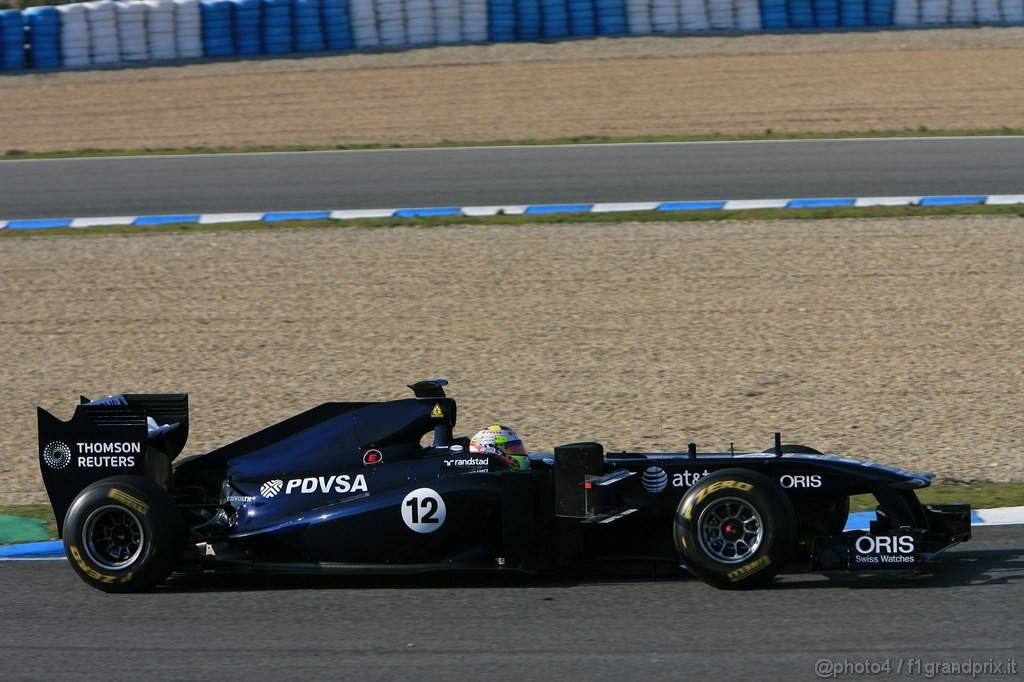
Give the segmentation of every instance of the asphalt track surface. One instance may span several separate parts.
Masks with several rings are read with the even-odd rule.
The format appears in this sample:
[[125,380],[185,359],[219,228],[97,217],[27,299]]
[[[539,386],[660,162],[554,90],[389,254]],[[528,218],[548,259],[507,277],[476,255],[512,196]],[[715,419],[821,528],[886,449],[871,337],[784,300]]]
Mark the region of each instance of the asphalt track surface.
[[4,161],[0,162],[0,219],[381,208],[689,200],[1024,193],[1024,137],[988,138],[978,137],[610,145],[441,149]]
[[[1019,679],[1024,662],[1024,555],[1022,526],[976,528],[974,540],[947,553],[932,574],[903,579],[854,576],[785,575],[766,590],[723,593],[690,578],[501,579],[488,577],[350,578],[179,578],[152,594],[108,596],[84,585],[64,561],[0,562],[0,593],[3,597],[0,678],[7,681],[53,679],[155,680],[516,680],[589,680],[816,679],[817,661],[891,663],[893,675],[840,674],[839,678],[923,677],[926,664],[1017,660],[1018,675],[981,676],[977,679]],[[900,660],[920,659],[922,674],[894,674]],[[938,674],[934,679],[961,679]]]

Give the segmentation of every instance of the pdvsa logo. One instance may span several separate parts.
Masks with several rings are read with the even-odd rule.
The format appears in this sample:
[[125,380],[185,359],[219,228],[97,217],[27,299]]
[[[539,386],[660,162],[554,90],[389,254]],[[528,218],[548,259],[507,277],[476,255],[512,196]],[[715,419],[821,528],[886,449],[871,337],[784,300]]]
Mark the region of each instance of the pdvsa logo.
[[71,461],[71,448],[66,444],[59,441],[54,441],[45,446],[42,454],[44,462],[51,468],[59,470],[68,466]]
[[642,475],[641,481],[644,488],[651,493],[657,493],[661,492],[667,487],[669,480],[667,473],[662,468],[655,466],[651,466],[646,469]]
[[368,492],[368,487],[364,474],[359,474],[354,477],[344,474],[338,475],[290,479],[286,483],[279,479],[268,481],[261,486],[260,491],[264,498],[273,498],[283,491],[285,495],[296,494],[327,493],[344,493]]
[[274,498],[282,489],[284,484],[282,480],[278,479],[274,479],[266,482],[261,486],[260,491],[261,495],[265,498]]

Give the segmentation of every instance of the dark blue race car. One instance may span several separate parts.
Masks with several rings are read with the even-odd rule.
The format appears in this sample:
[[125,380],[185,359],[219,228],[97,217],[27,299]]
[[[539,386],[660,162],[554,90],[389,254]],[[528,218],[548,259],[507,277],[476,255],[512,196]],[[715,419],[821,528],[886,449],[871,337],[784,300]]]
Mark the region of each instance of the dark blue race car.
[[[914,491],[929,485],[933,476],[856,460],[827,456],[805,446],[776,443],[764,453],[698,453],[693,443],[681,453],[605,452],[599,443],[576,443],[529,455],[530,467],[513,471],[503,459],[469,451],[469,438],[455,436],[456,402],[444,393],[444,379],[411,384],[415,397],[391,401],[326,403],[211,452],[177,461],[188,435],[187,394],[123,394],[96,401],[83,400],[67,423],[38,408],[40,468],[71,566],[89,585],[111,593],[151,589],[174,572],[409,573],[443,570],[541,571],[589,568],[632,562],[646,569],[685,570],[719,588],[748,588],[765,584],[789,564],[822,571],[909,571],[971,535],[968,505],[921,505]],[[845,531],[851,495],[872,494],[879,504],[869,531]]]

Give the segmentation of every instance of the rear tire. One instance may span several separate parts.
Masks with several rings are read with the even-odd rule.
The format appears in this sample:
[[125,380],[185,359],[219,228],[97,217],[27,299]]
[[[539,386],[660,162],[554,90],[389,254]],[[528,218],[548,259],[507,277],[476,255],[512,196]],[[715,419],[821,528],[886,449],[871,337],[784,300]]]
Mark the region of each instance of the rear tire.
[[750,589],[766,584],[779,573],[793,554],[797,537],[797,521],[791,502],[773,481],[760,473],[743,469],[724,469],[706,476],[690,488],[679,503],[674,524],[674,536],[677,550],[687,569],[703,581],[721,589]]
[[85,488],[74,500],[67,514],[63,530],[65,551],[72,567],[86,583],[102,591],[121,593],[149,590],[165,580],[180,560],[185,531],[181,515],[169,492],[150,480],[134,476],[116,476],[98,481]]

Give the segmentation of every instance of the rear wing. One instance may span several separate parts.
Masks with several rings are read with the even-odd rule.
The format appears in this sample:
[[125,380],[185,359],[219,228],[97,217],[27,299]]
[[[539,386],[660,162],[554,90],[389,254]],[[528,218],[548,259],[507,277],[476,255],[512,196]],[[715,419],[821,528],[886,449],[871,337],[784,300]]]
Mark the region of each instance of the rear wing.
[[94,482],[111,476],[128,474],[145,477],[169,489],[171,485],[171,463],[184,447],[188,433],[188,395],[183,394],[121,394],[95,401],[83,397],[72,418],[66,422],[54,416],[41,407],[37,408],[40,470],[61,536],[65,515],[73,500],[82,489]]

